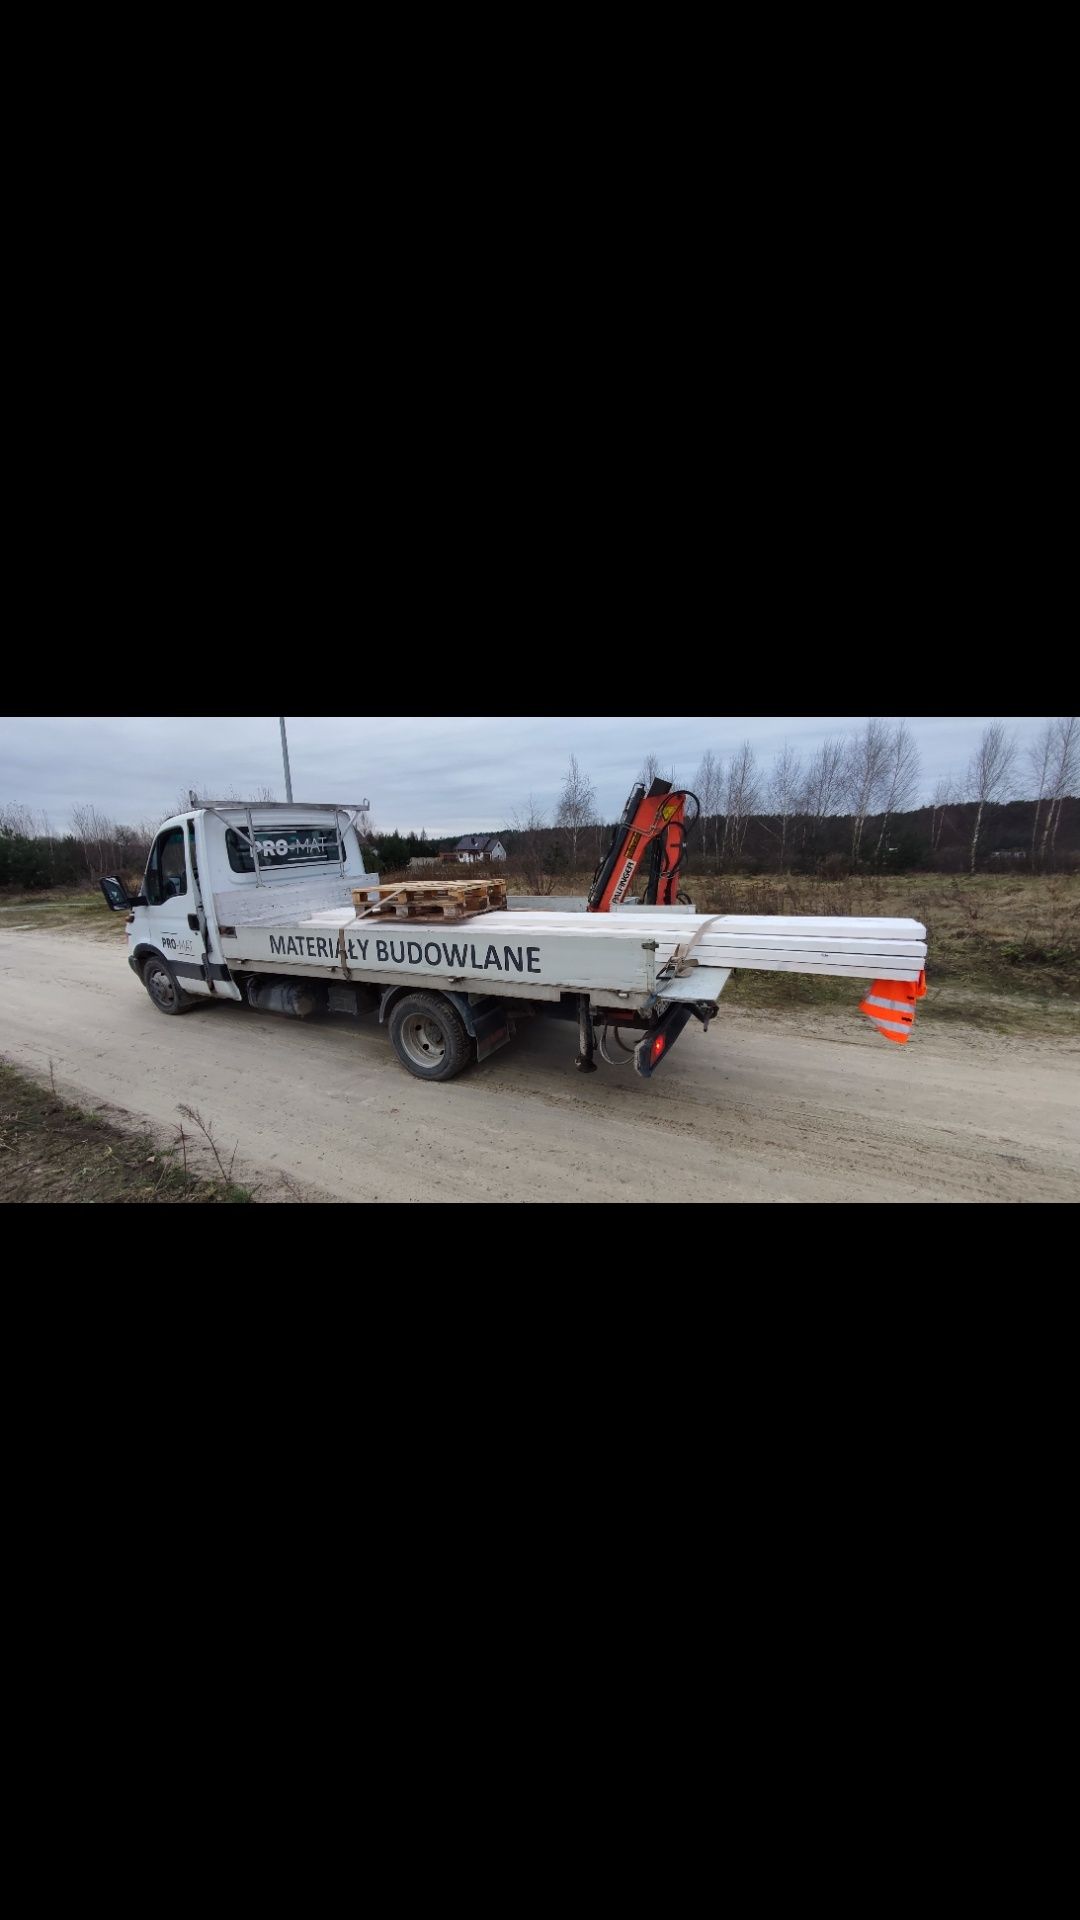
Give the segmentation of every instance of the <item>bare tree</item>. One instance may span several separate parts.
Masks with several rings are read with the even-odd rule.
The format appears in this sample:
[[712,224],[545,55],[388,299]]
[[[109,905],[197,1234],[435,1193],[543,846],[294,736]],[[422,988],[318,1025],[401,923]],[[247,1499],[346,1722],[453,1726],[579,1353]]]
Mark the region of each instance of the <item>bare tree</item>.
[[576,874],[579,833],[596,822],[596,791],[587,775],[580,769],[575,755],[571,752],[568,771],[558,806],[557,825],[570,832],[572,849],[572,869]]
[[1025,756],[1030,766],[1035,786],[1035,810],[1032,833],[1031,853],[1034,864],[1039,821],[1043,802],[1047,797],[1051,781],[1051,769],[1054,756],[1054,722],[1048,721],[1036,740],[1028,748]]
[[718,857],[719,817],[723,796],[723,774],[722,765],[711,749],[706,749],[694,779],[694,790],[701,804],[702,816],[702,847],[707,853],[709,824],[712,823],[714,857]]
[[812,835],[826,818],[838,811],[842,802],[845,744],[842,738],[826,740],[808,764],[799,811],[804,815],[803,834],[803,845],[809,831]]
[[887,832],[891,816],[906,809],[913,799],[920,778],[921,762],[918,747],[904,720],[900,720],[888,736],[886,751],[881,773],[879,797],[883,810],[883,820],[875,855],[876,862],[880,865]]
[[951,772],[937,782],[931,802],[931,846],[934,853],[938,852],[946,810],[957,803],[957,797],[954,778]]
[[1051,804],[1043,837],[1042,852],[1045,861],[1048,849],[1053,855],[1063,800],[1080,785],[1080,732],[1076,717],[1060,717],[1053,724],[1053,746],[1050,781]]
[[133,830],[137,848],[140,849],[137,863],[140,868],[145,868],[146,861],[159,823],[143,821],[138,822]]
[[780,839],[779,862],[780,870],[784,871],[790,823],[798,805],[801,776],[801,756],[786,740],[769,777],[768,794],[773,817],[777,820]]
[[78,843],[87,869],[88,879],[93,880],[106,873],[110,865],[116,864],[114,857],[116,834],[114,826],[100,810],[92,805],[72,809],[72,832]]
[[13,837],[30,838],[34,837],[34,818],[31,809],[20,803],[10,802],[0,806],[0,832]]
[[676,783],[676,775],[674,763],[670,763],[666,771],[661,767],[658,757],[651,752],[646,757],[637,780],[644,785],[647,794],[652,783],[658,778],[668,781],[673,787]]
[[754,751],[749,741],[744,741],[732,758],[727,774],[725,839],[734,860],[741,860],[749,819],[759,806],[759,784]]
[[858,864],[867,815],[873,808],[881,786],[889,739],[889,730],[880,720],[872,718],[848,743],[844,754],[843,775],[844,795],[853,819],[852,842],[852,862]]
[[97,807],[89,805],[73,809],[70,826],[65,833],[57,834],[47,812],[36,813],[18,804],[0,806],[0,835],[16,835],[35,841],[48,843],[50,863],[55,858],[59,842],[75,840],[88,880],[92,881],[108,872],[132,868],[143,860],[154,830],[115,823]]
[[533,894],[548,895],[554,891],[555,878],[548,870],[548,847],[543,839],[549,825],[546,816],[531,793],[523,808],[514,812],[512,819],[514,831],[521,837],[519,847],[526,884]]
[[984,814],[987,807],[1004,801],[1011,796],[1017,748],[1015,738],[1008,736],[1003,722],[995,721],[985,729],[970,762],[967,778],[968,797],[978,805],[972,836],[970,871],[975,872],[978,845]]

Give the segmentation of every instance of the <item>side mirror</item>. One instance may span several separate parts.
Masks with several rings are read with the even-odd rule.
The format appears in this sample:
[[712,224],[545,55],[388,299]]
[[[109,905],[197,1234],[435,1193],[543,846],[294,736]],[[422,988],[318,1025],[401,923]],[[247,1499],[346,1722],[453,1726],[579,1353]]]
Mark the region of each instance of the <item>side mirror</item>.
[[100,886],[108,904],[113,911],[128,911],[136,902],[128,894],[122,882],[116,877],[101,878]]

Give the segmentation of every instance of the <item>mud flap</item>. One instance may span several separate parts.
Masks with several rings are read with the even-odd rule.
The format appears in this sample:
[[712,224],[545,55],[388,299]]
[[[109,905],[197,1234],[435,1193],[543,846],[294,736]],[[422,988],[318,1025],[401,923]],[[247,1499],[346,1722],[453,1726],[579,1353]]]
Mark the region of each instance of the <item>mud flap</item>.
[[635,1048],[635,1070],[641,1077],[650,1078],[665,1058],[693,1015],[693,1009],[689,1006],[674,1006]]
[[513,1020],[502,1007],[497,1005],[478,1017],[474,1016],[474,1033],[478,1063],[509,1042],[515,1030]]

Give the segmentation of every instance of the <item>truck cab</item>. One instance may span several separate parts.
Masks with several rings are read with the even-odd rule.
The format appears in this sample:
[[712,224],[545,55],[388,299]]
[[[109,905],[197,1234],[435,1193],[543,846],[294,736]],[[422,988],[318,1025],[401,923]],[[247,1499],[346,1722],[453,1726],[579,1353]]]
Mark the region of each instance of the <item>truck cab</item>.
[[132,897],[116,876],[101,882],[109,907],[127,913],[128,960],[161,1012],[183,1012],[198,998],[242,999],[222,949],[222,928],[228,936],[237,923],[251,924],[351,905],[353,888],[378,881],[377,873],[367,873],[358,821],[366,817],[367,803],[345,806],[322,804],[205,802],[162,823],[153,839],[140,891]]

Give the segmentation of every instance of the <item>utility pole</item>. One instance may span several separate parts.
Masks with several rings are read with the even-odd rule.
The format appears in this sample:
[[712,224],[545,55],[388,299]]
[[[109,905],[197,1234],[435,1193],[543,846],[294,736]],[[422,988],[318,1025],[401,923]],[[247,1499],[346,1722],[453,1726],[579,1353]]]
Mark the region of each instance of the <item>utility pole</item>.
[[286,794],[287,801],[291,803],[293,798],[285,722],[284,717],[280,717],[280,723],[281,739],[284,767]]

